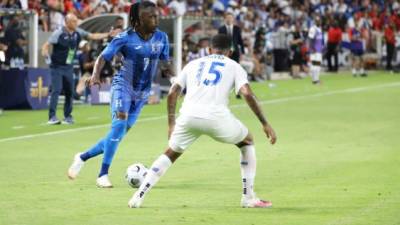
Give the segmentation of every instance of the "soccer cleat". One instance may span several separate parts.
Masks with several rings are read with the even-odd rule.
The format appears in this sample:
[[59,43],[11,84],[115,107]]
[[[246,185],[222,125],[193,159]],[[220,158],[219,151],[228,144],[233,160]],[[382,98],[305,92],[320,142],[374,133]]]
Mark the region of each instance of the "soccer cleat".
[[72,116],[71,116],[64,118],[64,120],[62,122],[62,124],[70,125],[74,124],[74,121]]
[[320,85],[321,83],[321,81],[319,80],[315,81],[312,81],[312,84],[316,85]]
[[242,197],[241,204],[242,207],[245,208],[267,208],[272,207],[272,202],[259,199],[260,198],[250,198]]
[[136,191],[130,200],[129,199],[128,206],[130,208],[140,208],[144,199],[144,198],[143,194],[141,197],[139,191]]
[[97,187],[102,188],[112,188],[113,186],[109,179],[107,174],[97,178],[96,183]]
[[83,153],[78,153],[76,154],[75,154],[73,162],[69,168],[68,171],[68,177],[73,180],[74,179],[77,177],[80,171],[84,165],[85,162],[80,158],[80,155]]
[[52,125],[56,125],[61,124],[61,121],[55,116],[51,117],[48,121],[47,124]]

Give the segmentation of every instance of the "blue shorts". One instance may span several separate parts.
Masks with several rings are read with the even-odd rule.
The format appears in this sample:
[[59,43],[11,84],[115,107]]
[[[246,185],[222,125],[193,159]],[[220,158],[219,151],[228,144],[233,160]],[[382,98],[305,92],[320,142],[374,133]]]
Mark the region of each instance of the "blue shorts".
[[351,51],[354,56],[362,56],[364,53],[363,49],[352,49]]
[[110,105],[112,118],[113,120],[116,118],[116,114],[119,112],[128,113],[128,127],[131,127],[136,121],[141,111],[141,110],[148,100],[144,99],[134,99],[130,94],[126,93],[126,91],[118,89],[112,89],[111,94],[111,98]]

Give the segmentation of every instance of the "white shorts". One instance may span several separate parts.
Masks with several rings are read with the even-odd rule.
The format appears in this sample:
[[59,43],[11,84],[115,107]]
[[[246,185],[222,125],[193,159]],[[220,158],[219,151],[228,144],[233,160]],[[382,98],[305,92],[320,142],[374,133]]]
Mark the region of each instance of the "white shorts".
[[311,54],[310,55],[310,59],[311,63],[313,61],[322,62],[322,53],[313,53]]
[[182,153],[189,146],[199,137],[204,134],[209,136],[215,140],[220,142],[232,144],[237,144],[244,140],[248,133],[248,129],[237,119],[231,114],[215,119],[206,119],[194,117],[186,116],[179,116],[176,121],[175,127],[171,135],[169,142],[169,147],[176,152]]

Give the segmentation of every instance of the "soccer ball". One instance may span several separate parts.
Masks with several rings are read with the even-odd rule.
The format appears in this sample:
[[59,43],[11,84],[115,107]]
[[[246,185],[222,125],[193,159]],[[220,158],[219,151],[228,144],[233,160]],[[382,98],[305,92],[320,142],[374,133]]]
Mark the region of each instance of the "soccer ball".
[[134,188],[138,188],[140,186],[144,179],[147,173],[147,169],[143,164],[139,163],[136,163],[131,165],[127,168],[125,178],[129,185]]

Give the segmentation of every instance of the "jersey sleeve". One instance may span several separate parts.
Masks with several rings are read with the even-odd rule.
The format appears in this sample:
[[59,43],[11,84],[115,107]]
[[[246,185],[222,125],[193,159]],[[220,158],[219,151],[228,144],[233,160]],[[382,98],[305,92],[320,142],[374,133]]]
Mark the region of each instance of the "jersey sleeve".
[[57,44],[58,42],[58,40],[61,34],[62,34],[62,30],[60,29],[58,29],[54,31],[48,39],[48,42],[51,44]]
[[247,73],[239,64],[236,65],[235,80],[235,93],[238,94],[240,90],[240,89],[243,85],[248,84]]
[[169,60],[169,44],[168,37],[165,33],[164,35],[165,37],[163,41],[163,47],[159,58],[161,59],[159,60]]
[[125,44],[126,40],[123,35],[117,35],[116,37],[112,39],[112,40],[106,47],[101,54],[106,61],[110,61],[112,60],[114,55],[115,55],[120,51],[121,47]]
[[187,65],[186,65],[178,75],[174,82],[174,83],[179,85],[182,89],[186,88],[187,74],[187,68],[189,64]]

